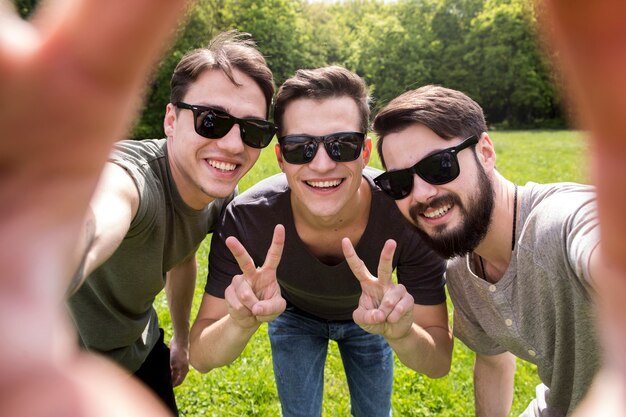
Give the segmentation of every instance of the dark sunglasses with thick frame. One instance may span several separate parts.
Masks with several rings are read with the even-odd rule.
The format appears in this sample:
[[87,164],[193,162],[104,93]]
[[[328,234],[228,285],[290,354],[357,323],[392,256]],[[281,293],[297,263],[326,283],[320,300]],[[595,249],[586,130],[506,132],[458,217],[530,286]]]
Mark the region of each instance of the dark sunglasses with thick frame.
[[314,158],[321,142],[323,145],[328,155],[333,161],[340,162],[350,162],[356,160],[361,153],[366,134],[362,132],[339,132],[323,136],[317,136],[302,134],[295,134],[283,136],[278,138],[279,143],[282,156],[285,161],[291,164],[306,164],[311,162]]
[[277,131],[276,126],[272,123],[263,119],[253,118],[237,118],[224,111],[215,108],[197,105],[193,105],[182,102],[177,102],[173,104],[178,108],[192,110],[194,117],[194,127],[197,134],[209,139],[218,139],[224,137],[232,128],[235,124],[239,125],[241,139],[245,145],[259,149],[266,147],[271,141]]
[[457,157],[458,152],[478,143],[478,136],[474,135],[462,141],[459,145],[453,147],[447,148],[429,155],[417,162],[414,166],[404,169],[388,171],[375,178],[374,181],[380,188],[392,198],[397,200],[405,198],[410,194],[413,188],[413,176],[416,174],[425,181],[433,185],[440,185],[448,183],[457,178],[460,173],[460,169]]

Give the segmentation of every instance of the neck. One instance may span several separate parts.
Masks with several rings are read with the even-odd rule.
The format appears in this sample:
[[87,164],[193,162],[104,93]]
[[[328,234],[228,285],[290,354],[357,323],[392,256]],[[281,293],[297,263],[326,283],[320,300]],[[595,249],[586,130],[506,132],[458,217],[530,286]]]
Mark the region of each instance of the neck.
[[511,182],[504,180],[496,190],[496,200],[489,229],[485,238],[474,251],[475,258],[482,258],[485,269],[485,276],[483,276],[482,266],[475,263],[475,270],[478,276],[482,276],[490,282],[497,282],[504,274],[508,268],[511,258],[515,239],[513,234],[517,232],[516,220],[517,208],[519,205],[519,187],[516,198],[516,186]]
[[292,205],[295,227],[301,241],[307,246],[310,251],[322,261],[330,264],[337,263],[344,259],[340,240],[347,236],[356,247],[368,223],[371,204],[371,192],[365,179],[358,192],[340,212],[332,216],[314,216],[309,212],[295,205],[292,200]]

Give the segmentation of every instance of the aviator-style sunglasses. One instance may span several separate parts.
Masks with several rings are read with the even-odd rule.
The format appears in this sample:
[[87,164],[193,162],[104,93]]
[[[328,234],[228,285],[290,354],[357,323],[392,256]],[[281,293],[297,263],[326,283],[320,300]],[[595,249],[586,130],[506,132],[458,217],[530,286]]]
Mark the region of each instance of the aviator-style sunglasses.
[[197,105],[192,105],[182,102],[176,102],[175,106],[181,109],[190,109],[193,113],[195,122],[194,125],[196,133],[206,138],[213,139],[218,139],[224,137],[232,128],[235,124],[239,124],[240,134],[241,138],[244,144],[254,148],[264,148],[270,143],[277,130],[276,126],[272,123],[263,119],[251,118],[238,118],[218,109]]
[[322,136],[315,136],[303,134],[298,134],[288,135],[278,138],[280,146],[281,153],[285,161],[291,164],[305,164],[311,162],[314,158],[321,142],[330,158],[334,161],[339,162],[348,162],[356,160],[360,155],[365,137],[365,133],[357,132],[340,132]]
[[417,162],[414,166],[404,169],[385,172],[374,179],[374,182],[386,193],[394,199],[398,200],[407,197],[411,192],[413,188],[413,175],[416,174],[425,181],[433,185],[440,185],[448,183],[452,181],[458,177],[460,170],[457,157],[457,153],[462,150],[478,143],[478,135],[473,135],[460,143],[459,145],[441,150],[426,157]]

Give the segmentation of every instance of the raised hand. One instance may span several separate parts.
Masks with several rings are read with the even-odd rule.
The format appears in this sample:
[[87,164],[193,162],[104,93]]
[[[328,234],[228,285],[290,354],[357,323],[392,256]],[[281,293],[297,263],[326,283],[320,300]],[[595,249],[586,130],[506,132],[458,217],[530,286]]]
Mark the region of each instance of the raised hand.
[[0,353],[0,415],[23,416],[47,415],[82,416],[163,416],[167,413],[146,389],[104,360],[77,353],[75,342],[69,335],[62,301],[66,286],[76,267],[71,266],[86,211],[112,143],[122,137],[138,108],[143,87],[157,56],[174,32],[177,20],[184,10],[185,0],[98,1],[94,0],[45,1],[31,22],[20,20],[5,0],[0,0],[0,155],[0,264],[4,270],[0,277],[0,332],[4,337]]
[[362,260],[357,255],[351,242],[348,238],[343,238],[342,243],[342,249],[349,266],[361,285],[362,292],[357,309],[353,313],[353,318],[356,323],[369,333],[380,334],[389,339],[397,339],[407,335],[413,323],[412,315],[414,303],[413,298],[402,284],[394,284],[392,280],[392,262],[397,242],[390,240],[386,242],[381,252],[378,269],[378,277],[373,276],[369,271]]
[[281,259],[285,238],[285,231],[283,225],[276,225],[271,245],[267,253],[263,266],[257,268],[253,260],[239,240],[232,236],[228,237],[225,243],[235,258],[242,271],[241,275],[236,275],[225,292],[225,298],[230,316],[243,327],[248,328],[257,326],[262,322],[271,321],[284,311],[287,302],[282,298],[276,275],[276,271]]

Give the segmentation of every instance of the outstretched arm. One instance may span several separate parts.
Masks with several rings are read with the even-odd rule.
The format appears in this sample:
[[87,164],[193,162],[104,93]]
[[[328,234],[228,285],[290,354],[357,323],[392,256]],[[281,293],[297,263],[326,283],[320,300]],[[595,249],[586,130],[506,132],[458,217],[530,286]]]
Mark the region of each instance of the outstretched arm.
[[[77,270],[76,249],[86,212],[112,143],[123,135],[140,102],[141,89],[151,65],[171,35],[185,5],[184,0],[97,1],[93,0],[51,1],[43,3],[34,20],[26,23],[14,15],[7,0],[0,0],[0,154],[0,263],[4,271],[0,275],[0,332],[4,337],[0,353],[0,415],[74,415],[78,416],[143,415],[165,415],[164,411],[144,389],[107,365],[90,357],[79,357],[69,336],[59,331],[65,324],[62,302],[70,277]],[[23,400],[34,396],[42,396],[37,402]]]
[[46,262],[47,277],[68,277],[75,272],[70,261],[84,216],[112,143],[123,136],[140,103],[142,88],[152,61],[162,49],[184,5],[182,0],[143,0],[130,2],[115,0],[106,3],[85,0],[44,2],[32,22],[25,22],[7,11],[4,1],[0,7],[0,97],[2,137],[0,153],[0,247],[11,249],[0,254],[0,263],[11,268],[12,272],[6,275],[23,282],[19,277],[34,274],[40,263]]
[[190,356],[192,366],[201,372],[207,372],[217,367],[231,363],[239,356],[252,336],[263,322],[271,321],[284,311],[287,302],[282,298],[276,276],[276,270],[281,259],[285,236],[285,231],[283,225],[277,225],[274,231],[274,236],[263,266],[256,268],[254,262],[241,243],[232,236],[225,240],[243,273],[232,278],[232,283],[226,288],[224,300],[205,293],[197,318],[192,326]]
[[361,285],[362,292],[357,309],[353,313],[353,320],[368,332],[383,335],[398,357],[405,365],[432,378],[442,377],[447,374],[450,368],[453,340],[449,325],[445,303],[433,306],[415,305],[412,297],[403,285],[392,283],[392,262],[396,244],[393,240],[388,240],[381,253],[378,270],[378,277],[373,277],[356,253],[349,239],[345,238],[342,241],[342,248],[349,266]]
[[598,294],[599,317],[598,323],[603,339],[605,365],[587,399],[581,406],[577,416],[624,415],[626,411],[626,362],[623,352],[626,345],[626,278],[626,244],[623,239],[626,232],[626,195],[623,191],[623,179],[626,174],[626,91],[626,24],[626,3],[621,0],[605,0],[593,2],[557,0],[540,1],[543,33],[546,38],[557,68],[565,80],[563,93],[576,110],[577,125],[589,132],[591,145],[592,179],[597,188],[601,236],[600,246],[594,263],[601,273],[592,273]]
[[137,211],[139,200],[138,192],[133,181],[123,168],[113,163],[107,163],[102,173],[85,219],[76,249],[76,254],[71,263],[74,273],[68,288],[68,295],[72,295],[90,274],[113,254],[124,238]]

